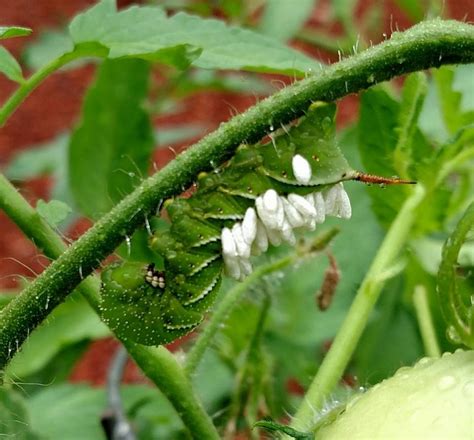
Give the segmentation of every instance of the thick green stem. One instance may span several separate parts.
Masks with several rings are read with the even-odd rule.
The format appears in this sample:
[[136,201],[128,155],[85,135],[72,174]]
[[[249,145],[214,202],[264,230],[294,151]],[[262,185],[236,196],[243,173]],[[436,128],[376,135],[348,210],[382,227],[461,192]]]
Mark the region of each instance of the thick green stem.
[[210,345],[212,339],[234,307],[248,290],[251,285],[257,282],[265,275],[283,268],[293,263],[299,257],[295,254],[292,254],[279,260],[260,266],[242,282],[238,284],[223,296],[222,300],[217,305],[209,321],[203,329],[194,345],[186,357],[185,370],[188,375],[192,375],[195,371],[201,360],[205,351]]
[[[128,341],[122,341],[125,346],[137,364],[171,402],[181,417],[186,427],[196,439],[205,438],[218,438],[214,426],[193,391],[191,385],[187,384],[180,366],[173,360],[173,356],[164,348],[157,350],[151,350],[147,347]],[[4,176],[0,174],[0,205],[9,216],[22,230],[49,258],[56,259],[68,248],[61,238],[30,205],[17,191]],[[99,308],[99,292],[100,280],[93,275],[82,281],[78,289],[97,312]],[[183,393],[181,387],[189,386],[188,391]]]
[[[387,80],[399,75],[445,64],[474,62],[474,27],[464,23],[449,21],[436,20],[422,23],[402,33],[395,33],[390,40],[331,66],[311,77],[287,87],[224,124],[183,153],[159,172],[147,179],[132,193],[125,198],[70,247],[13,301],[0,314],[0,368],[1,370],[22,344],[30,332],[43,321],[52,308],[59,304],[77,285],[99,265],[100,261],[112,252],[121,241],[143,223],[146,217],[154,213],[161,200],[181,192],[183,188],[191,184],[199,172],[210,169],[228,159],[240,143],[257,141],[270,131],[272,127],[287,123],[303,114],[313,100],[333,101],[348,94],[357,92],[378,82]],[[50,297],[50,309],[45,311],[44,304]]]
[[441,351],[439,347],[433,323],[428,301],[426,287],[419,285],[415,287],[413,299],[419,325],[420,331],[425,349],[425,353],[429,356],[434,357],[441,357]]
[[411,228],[416,219],[417,208],[425,196],[425,190],[421,185],[417,185],[411,196],[406,200],[392,224],[361,285],[342,325],[302,402],[300,407],[295,415],[291,426],[295,429],[302,431],[310,430],[315,421],[315,413],[322,405],[343,374],[367,323],[372,309],[378,298],[386,278],[385,274],[393,265],[398,254],[406,242]]
[[[37,212],[22,196],[3,174],[0,174],[0,207],[20,228],[29,239],[48,257],[52,259],[57,259],[61,254],[67,250],[67,246],[62,239]],[[99,304],[98,287],[101,283],[97,280],[93,280],[89,277],[82,282],[80,286],[81,293],[87,300],[94,310],[98,311]],[[47,300],[44,304],[48,304]]]
[[159,385],[160,390],[166,395],[171,402],[191,434],[192,438],[198,440],[204,439],[206,440],[219,439],[219,435],[215,429],[210,418],[204,410],[193,390],[193,387],[188,378],[174,356],[164,346],[156,347],[147,347],[127,342],[123,342],[128,351],[148,377]]

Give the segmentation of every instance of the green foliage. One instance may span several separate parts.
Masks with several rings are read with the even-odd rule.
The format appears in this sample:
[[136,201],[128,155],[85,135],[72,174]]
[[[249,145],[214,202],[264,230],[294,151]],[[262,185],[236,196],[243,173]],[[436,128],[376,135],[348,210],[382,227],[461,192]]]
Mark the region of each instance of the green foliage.
[[22,71],[20,66],[16,60],[7,49],[0,45],[0,73],[3,73],[5,76],[13,81],[20,83],[23,82],[23,78]]
[[301,0],[297,2],[290,0],[266,0],[264,12],[260,22],[259,28],[262,33],[266,35],[271,36],[281,41],[285,41],[293,37],[304,24],[308,17],[315,7],[317,2],[314,0]]
[[26,36],[30,35],[33,31],[29,28],[17,26],[0,26],[0,39],[4,39],[17,37]]
[[25,378],[36,373],[47,365],[61,351],[80,342],[102,338],[111,334],[107,328],[90,309],[83,298],[75,295],[54,310],[47,322],[31,335],[21,351],[8,366],[7,373],[12,378]]
[[36,208],[37,212],[52,226],[54,227],[63,222],[72,210],[67,204],[58,200],[50,200],[48,203],[40,199],[37,203]]
[[[451,135],[453,135],[466,125],[474,123],[474,110],[472,110],[472,102],[471,105],[471,109],[466,111],[462,105],[462,94],[453,88],[455,75],[454,70],[444,66],[433,73],[436,85],[436,89],[438,93],[440,101],[442,114],[446,128]],[[473,69],[471,65],[471,74]]]
[[262,428],[270,432],[274,432],[283,433],[295,439],[306,440],[314,439],[314,435],[311,433],[304,433],[296,430],[286,425],[284,425],[271,421],[263,420],[258,422],[253,426]]
[[[11,53],[4,47],[0,45],[0,72],[13,81],[20,83],[24,81],[21,67]],[[0,26],[0,40],[17,37],[27,36],[33,31],[30,29],[25,27],[13,26]]]
[[71,52],[74,48],[73,42],[67,33],[56,31],[46,31],[41,34],[38,40],[28,46],[23,56],[24,61],[29,68],[34,69],[40,69],[45,65],[66,53]]
[[[414,180],[428,189],[428,194],[419,210],[420,215],[414,230],[413,235],[440,230],[458,210],[460,200],[465,200],[472,176],[468,169],[458,169],[458,157],[472,153],[460,153],[463,148],[471,148],[472,129],[470,125],[470,111],[460,111],[460,94],[452,89],[452,80],[446,80],[442,87],[444,92],[439,96],[443,103],[445,115],[451,114],[445,121],[448,132],[455,129],[458,131],[442,145],[436,146],[431,138],[433,133],[428,130],[426,134],[417,126],[418,118],[426,112],[425,108],[432,105],[431,98],[425,102],[426,84],[423,74],[414,74],[405,81],[400,102],[382,88],[375,88],[365,92],[362,98],[359,128],[359,147],[363,162],[369,172],[387,175],[397,175]],[[368,188],[373,204],[373,208],[383,226],[388,226],[408,194],[390,187],[381,192],[374,188]],[[454,172],[458,173],[461,185],[454,184],[447,179]],[[455,71],[445,69],[444,75],[452,79]]]
[[70,141],[69,157],[70,183],[74,198],[82,213],[95,219],[111,208],[115,203],[132,190],[147,172],[154,141],[149,115],[143,107],[148,91],[149,65],[144,60],[107,60],[101,65],[96,82],[87,94],[84,105],[82,122],[73,134]]
[[0,388],[0,435],[7,437],[14,437],[21,440],[36,440],[40,438],[31,428],[30,423],[26,400],[22,397],[20,393],[14,390],[5,388]]
[[[375,315],[366,328],[353,360],[353,367],[361,384],[365,386],[373,385],[394,374],[400,365],[410,365],[423,356],[423,351],[416,320],[410,310],[400,299],[400,293],[402,289],[402,279],[399,277],[389,282],[377,307]],[[379,355],[383,352],[383,356]]]
[[408,15],[410,19],[414,21],[418,21],[422,20],[425,13],[423,6],[427,2],[423,0],[396,0],[397,5]]
[[185,70],[190,64],[207,69],[235,69],[265,72],[276,72],[302,75],[309,70],[315,68],[316,63],[308,57],[283,46],[271,39],[245,29],[227,26],[223,22],[212,19],[204,19],[181,12],[169,17],[162,9],[154,7],[134,7],[117,12],[114,0],[103,0],[94,7],[76,17],[70,25],[71,37],[76,45],[93,44],[99,51],[106,47],[109,58],[136,57],[172,65]]
[[[389,176],[397,174],[393,162],[393,155],[398,142],[397,133],[400,107],[398,102],[382,88],[373,88],[364,93],[361,98],[361,104],[359,126],[359,148],[363,164],[367,171],[375,174]],[[378,188],[367,188],[373,203],[373,209],[382,224],[387,227],[394,218],[406,196],[397,187],[389,187],[382,191]]]

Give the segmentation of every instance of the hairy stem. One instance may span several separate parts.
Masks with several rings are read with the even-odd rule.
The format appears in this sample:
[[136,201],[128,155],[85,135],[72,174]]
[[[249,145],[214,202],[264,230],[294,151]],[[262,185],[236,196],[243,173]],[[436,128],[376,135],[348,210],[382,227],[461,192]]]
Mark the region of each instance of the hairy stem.
[[417,285],[414,292],[413,299],[420,330],[426,354],[432,357],[441,357],[441,351],[439,347],[428,301],[426,288],[422,285]]
[[[17,224],[24,233],[36,246],[41,251],[48,257],[52,259],[56,259],[67,250],[67,246],[63,240],[22,196],[3,174],[0,174],[0,207],[9,217],[13,221]],[[81,282],[79,290],[96,312],[99,310],[99,300],[98,289],[100,282],[98,279],[94,280],[89,277]]]
[[147,347],[129,342],[124,342],[126,349],[139,365],[146,375],[155,383],[159,384],[159,388],[165,394],[172,404],[190,433],[192,438],[198,440],[202,439],[211,440],[220,438],[210,418],[202,406],[197,396],[194,391],[193,386],[174,356],[164,346],[156,347]]
[[[348,94],[357,92],[378,82],[387,80],[399,75],[445,64],[474,62],[474,27],[464,23],[452,21],[433,20],[419,24],[403,33],[395,33],[390,40],[331,66],[315,75],[292,85],[267,98],[243,113],[233,118],[180,155],[159,172],[147,179],[90,229],[53,263],[31,284],[3,310],[0,316],[0,370],[9,361],[33,329],[43,321],[52,308],[59,304],[78,284],[98,266],[101,260],[111,253],[124,238],[145,222],[145,217],[154,213],[159,201],[181,192],[183,188],[191,184],[200,171],[208,170],[228,159],[240,143],[256,141],[269,132],[271,127],[287,123],[303,114],[310,103],[318,100],[333,101]],[[45,310],[44,303],[50,298],[50,310]]]
[[[178,367],[168,358],[173,356],[164,348],[158,351],[150,350],[146,347],[129,341],[121,341],[144,373],[148,376],[170,401],[181,417],[187,429],[192,433],[196,433],[196,438],[217,438],[217,434],[211,421],[191,388],[185,396],[176,394],[176,377],[180,377],[184,374],[176,371]],[[61,238],[29,204],[4,176],[0,174],[0,206],[20,228],[49,258],[56,259],[68,248]],[[99,292],[100,281],[97,276],[92,275],[82,281],[78,288],[79,292],[84,296],[97,313],[99,309]],[[192,408],[192,413],[184,414],[183,408]]]
[[293,420],[291,426],[295,429],[303,431],[310,430],[315,421],[315,412],[319,409],[342,375],[353,353],[367,323],[370,314],[378,298],[386,279],[384,274],[392,267],[399,252],[405,243],[412,225],[416,220],[417,208],[425,196],[425,190],[421,185],[417,185],[412,194],[404,203],[397,216],[393,222],[372,263],[359,289],[346,317],[335,338],[328,353],[324,359]]

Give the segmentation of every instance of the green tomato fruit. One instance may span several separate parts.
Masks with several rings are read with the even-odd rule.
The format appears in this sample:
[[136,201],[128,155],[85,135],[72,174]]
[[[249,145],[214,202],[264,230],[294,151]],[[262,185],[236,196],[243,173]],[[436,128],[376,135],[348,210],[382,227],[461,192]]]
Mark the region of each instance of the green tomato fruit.
[[429,440],[433,439],[454,440],[474,440],[474,351],[458,350],[454,353],[446,353],[439,359],[423,358],[414,367],[403,367],[392,377],[376,385],[363,394],[357,395],[349,401],[345,410],[334,422],[318,431],[315,438],[319,440],[344,440],[348,439],[381,440]]

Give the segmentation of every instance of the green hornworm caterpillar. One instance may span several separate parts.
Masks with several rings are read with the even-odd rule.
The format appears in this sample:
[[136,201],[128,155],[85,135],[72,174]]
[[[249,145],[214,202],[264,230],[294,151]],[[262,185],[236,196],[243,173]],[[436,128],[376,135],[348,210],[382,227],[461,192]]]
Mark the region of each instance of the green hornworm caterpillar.
[[213,303],[220,284],[223,270],[233,278],[242,279],[252,271],[250,255],[265,252],[269,244],[278,245],[283,241],[295,244],[294,229],[313,229],[329,215],[345,218],[351,217],[350,201],[340,182],[351,179],[363,180],[362,175],[351,168],[335,143],[334,130],[335,104],[314,103],[297,125],[266,143],[253,146],[242,145],[230,161],[213,172],[200,175],[198,179],[198,189],[191,197],[168,200],[165,204],[171,223],[168,230],[151,239],[150,246],[164,260],[163,271],[155,270],[154,264],[130,262],[109,266],[102,274],[103,283],[101,306],[103,319],[117,335],[147,345],[157,345],[170,342],[194,329],[203,319],[203,315]]

